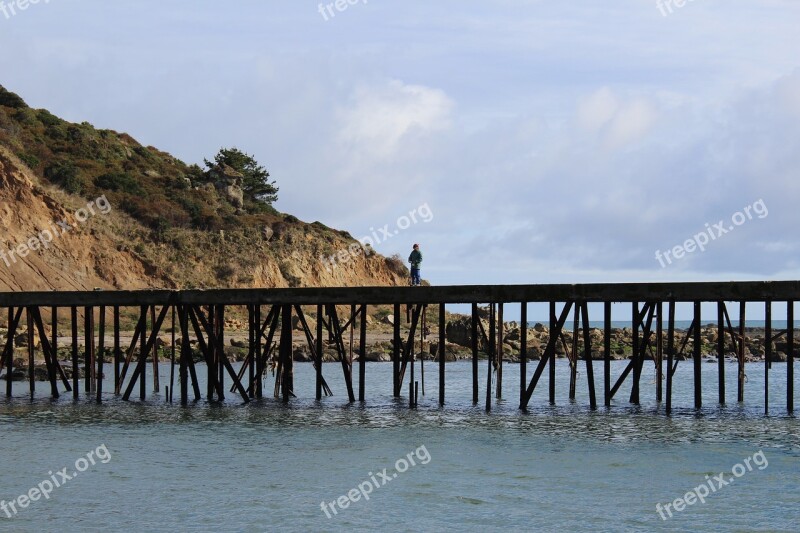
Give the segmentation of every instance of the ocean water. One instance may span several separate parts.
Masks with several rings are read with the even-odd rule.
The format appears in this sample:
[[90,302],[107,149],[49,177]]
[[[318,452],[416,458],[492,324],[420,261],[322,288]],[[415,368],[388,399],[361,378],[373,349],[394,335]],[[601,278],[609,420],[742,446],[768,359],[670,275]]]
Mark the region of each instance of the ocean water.
[[[51,401],[42,382],[31,401],[27,383],[14,383],[14,398],[0,398],[0,500],[17,502],[17,514],[0,512],[0,531],[362,531],[384,529],[403,531],[796,531],[800,520],[800,422],[786,411],[786,365],[775,363],[770,372],[769,416],[764,416],[764,364],[748,364],[745,404],[736,404],[735,364],[726,365],[728,405],[717,406],[717,365],[703,363],[704,408],[693,409],[691,363],[679,363],[671,417],[655,402],[652,363],[644,365],[641,406],[629,405],[630,382],[623,386],[610,409],[589,410],[585,368],[581,363],[576,401],[568,401],[568,363],[558,360],[555,407],[548,404],[546,373],[526,413],[518,410],[519,366],[504,365],[503,400],[492,399],[492,412],[485,412],[486,361],[480,363],[480,404],[471,404],[471,366],[464,362],[447,364],[446,406],[437,405],[438,365],[425,362],[425,393],[416,409],[409,409],[407,399],[391,397],[391,364],[367,363],[367,403],[348,404],[339,363],[324,364],[324,373],[335,395],[316,403],[312,365],[295,365],[296,398],[286,405],[272,398],[244,405],[231,393],[224,403],[166,404],[165,393],[151,394],[146,402],[124,402],[107,393],[101,405],[88,398],[73,401],[70,394]],[[20,509],[18,497],[52,478],[64,483]],[[674,510],[674,500],[713,482],[714,491],[680,511]],[[602,405],[602,362],[594,362],[595,382]],[[626,361],[613,361],[611,374],[618,376]],[[168,383],[168,368],[161,367],[162,385]],[[64,482],[58,472],[64,470],[72,478]],[[671,502],[672,518],[662,510]],[[722,473],[726,485],[712,479]]]

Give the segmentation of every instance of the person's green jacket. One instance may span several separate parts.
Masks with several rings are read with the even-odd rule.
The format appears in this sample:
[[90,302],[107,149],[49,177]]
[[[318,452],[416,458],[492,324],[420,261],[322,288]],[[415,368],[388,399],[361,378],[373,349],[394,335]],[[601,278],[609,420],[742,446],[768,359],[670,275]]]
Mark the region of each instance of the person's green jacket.
[[421,251],[417,250],[413,250],[410,255],[408,260],[411,264],[412,268],[417,269],[423,260],[423,256]]

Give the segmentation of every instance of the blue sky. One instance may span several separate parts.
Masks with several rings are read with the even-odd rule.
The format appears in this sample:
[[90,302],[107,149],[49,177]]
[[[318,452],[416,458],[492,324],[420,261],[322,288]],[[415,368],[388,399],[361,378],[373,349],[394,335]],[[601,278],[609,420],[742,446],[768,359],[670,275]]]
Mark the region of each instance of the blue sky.
[[[434,283],[556,283],[800,278],[798,194],[800,187],[800,2],[785,0],[696,0],[661,11],[654,0],[575,1],[501,0],[465,1],[361,0],[325,19],[314,1],[156,1],[45,0],[7,18],[0,12],[0,84],[67,119],[121,131],[197,164],[223,146],[236,146],[256,156],[281,186],[278,209],[364,236],[388,224],[392,237],[376,245],[381,253],[407,255],[413,242],[420,242],[426,257],[423,275]],[[720,221],[727,231],[693,252],[684,244]],[[398,231],[398,218],[425,204],[434,217]],[[677,245],[686,252],[669,263],[656,258],[656,251],[671,251]]]

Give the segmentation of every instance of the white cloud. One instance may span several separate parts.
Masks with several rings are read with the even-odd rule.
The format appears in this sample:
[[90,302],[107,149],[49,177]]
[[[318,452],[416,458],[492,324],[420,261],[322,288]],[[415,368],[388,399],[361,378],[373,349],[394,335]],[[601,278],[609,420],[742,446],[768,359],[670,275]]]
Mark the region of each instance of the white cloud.
[[429,134],[445,130],[451,126],[451,113],[455,103],[441,90],[418,85],[406,84],[396,79],[381,85],[363,86],[356,88],[348,105],[340,110],[339,117],[341,124],[338,136],[339,144],[353,155],[370,159],[384,159],[396,156],[404,144],[425,139]]

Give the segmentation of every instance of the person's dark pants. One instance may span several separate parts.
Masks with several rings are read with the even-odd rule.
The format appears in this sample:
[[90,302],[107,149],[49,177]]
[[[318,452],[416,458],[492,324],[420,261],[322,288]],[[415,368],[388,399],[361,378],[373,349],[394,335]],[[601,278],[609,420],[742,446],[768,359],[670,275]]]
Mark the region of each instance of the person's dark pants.
[[420,269],[418,268],[412,268],[411,271],[411,284],[414,285],[420,285],[421,281],[420,273]]

